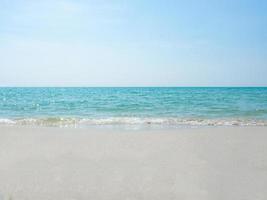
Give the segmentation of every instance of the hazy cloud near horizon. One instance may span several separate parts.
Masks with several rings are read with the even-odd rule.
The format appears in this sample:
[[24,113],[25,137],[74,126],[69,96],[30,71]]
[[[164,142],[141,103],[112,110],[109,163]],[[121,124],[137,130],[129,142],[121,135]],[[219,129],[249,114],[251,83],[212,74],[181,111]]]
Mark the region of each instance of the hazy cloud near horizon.
[[267,12],[267,2],[258,0],[257,1],[239,0],[233,2],[229,0],[221,1],[204,0],[200,1],[176,1],[172,0],[158,1],[103,0],[99,1],[93,0],[60,0],[54,1],[14,0],[8,1],[0,1],[0,86],[267,86]]

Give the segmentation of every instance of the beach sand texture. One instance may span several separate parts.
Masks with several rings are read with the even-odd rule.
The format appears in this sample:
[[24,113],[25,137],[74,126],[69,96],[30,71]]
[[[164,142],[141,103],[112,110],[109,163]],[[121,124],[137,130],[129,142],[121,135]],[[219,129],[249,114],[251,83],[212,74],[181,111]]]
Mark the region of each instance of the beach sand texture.
[[106,129],[85,129],[2,126],[0,130],[0,199],[25,200],[86,200],[90,199],[99,200],[133,200],[137,199],[152,200],[168,200],[175,199],[184,200],[267,200],[267,127],[237,127],[193,128],[162,130],[141,130],[137,131]]

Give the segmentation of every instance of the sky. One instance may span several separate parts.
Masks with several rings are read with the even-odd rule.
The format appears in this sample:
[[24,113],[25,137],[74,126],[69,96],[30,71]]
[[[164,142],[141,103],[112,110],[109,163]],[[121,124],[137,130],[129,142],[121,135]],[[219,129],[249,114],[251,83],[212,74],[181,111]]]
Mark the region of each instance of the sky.
[[0,0],[0,86],[143,86],[267,86],[267,0],[261,0],[134,0]]

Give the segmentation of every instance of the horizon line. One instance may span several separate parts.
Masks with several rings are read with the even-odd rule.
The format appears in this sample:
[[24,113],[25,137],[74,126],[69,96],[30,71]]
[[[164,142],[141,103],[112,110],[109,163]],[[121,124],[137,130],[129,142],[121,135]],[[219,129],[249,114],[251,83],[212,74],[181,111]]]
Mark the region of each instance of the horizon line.
[[242,85],[238,86],[1,86],[0,84],[0,88],[260,88],[266,88],[267,86],[267,85],[251,86],[246,86]]

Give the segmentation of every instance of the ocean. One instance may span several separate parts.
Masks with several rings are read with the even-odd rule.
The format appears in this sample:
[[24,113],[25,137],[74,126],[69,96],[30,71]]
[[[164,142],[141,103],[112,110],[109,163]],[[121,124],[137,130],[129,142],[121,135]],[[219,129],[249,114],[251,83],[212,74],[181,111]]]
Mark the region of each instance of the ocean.
[[95,125],[126,125],[151,126],[155,125],[164,126],[227,126],[267,126],[267,87],[262,87],[234,88],[214,87],[137,87],[121,88],[117,87],[103,88],[90,88],[85,87],[65,88],[50,87],[36,88],[1,88],[0,89],[0,125],[26,125],[75,127]]

